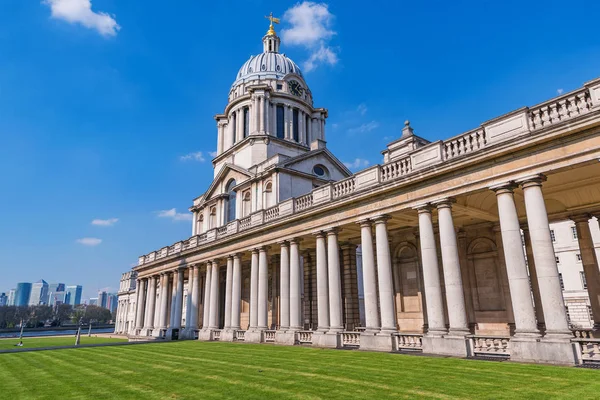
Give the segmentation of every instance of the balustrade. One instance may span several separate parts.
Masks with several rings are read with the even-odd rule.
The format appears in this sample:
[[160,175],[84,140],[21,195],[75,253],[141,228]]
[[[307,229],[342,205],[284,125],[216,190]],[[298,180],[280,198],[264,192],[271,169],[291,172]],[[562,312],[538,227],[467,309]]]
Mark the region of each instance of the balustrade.
[[276,332],[275,330],[265,330],[264,333],[264,341],[267,342],[275,342],[275,338]]
[[562,121],[567,120],[588,112],[592,106],[591,98],[588,90],[584,90],[573,93],[570,93],[558,99],[529,110],[530,125],[532,130],[537,130],[557,123]]
[[349,347],[356,348],[360,347],[360,332],[340,332],[342,345],[344,347]]
[[271,221],[279,216],[279,207],[277,204],[276,206],[269,208],[266,210],[265,211],[265,216],[264,218],[265,222]]
[[296,211],[301,211],[309,208],[312,207],[313,203],[313,197],[312,192],[308,194],[300,197],[296,199],[295,207]]
[[444,141],[444,159],[447,160],[451,159],[480,150],[482,148],[487,144],[486,134],[484,129],[477,129],[454,138]]
[[245,341],[245,330],[236,330],[234,333],[234,339],[238,341]]
[[396,348],[401,351],[422,351],[422,339],[423,335],[415,333],[395,333],[394,335],[396,342]]
[[251,227],[251,217],[249,216],[247,217],[245,217],[240,220],[240,230],[244,230],[250,227]]
[[510,357],[510,337],[477,336],[473,336],[470,338],[473,354],[476,356],[487,356]]
[[314,331],[298,331],[297,334],[297,339],[299,344],[312,344],[313,332]]
[[396,160],[383,165],[380,167],[381,177],[381,181],[384,182],[396,179],[409,173],[412,172],[410,156],[400,160]]
[[600,365],[600,339],[573,339],[573,341],[578,348],[578,364],[589,364]]
[[354,176],[344,179],[333,184],[333,198],[338,198],[353,193],[355,190],[355,178]]
[[221,337],[221,330],[214,330],[212,331],[213,335],[213,340],[215,341],[219,341]]

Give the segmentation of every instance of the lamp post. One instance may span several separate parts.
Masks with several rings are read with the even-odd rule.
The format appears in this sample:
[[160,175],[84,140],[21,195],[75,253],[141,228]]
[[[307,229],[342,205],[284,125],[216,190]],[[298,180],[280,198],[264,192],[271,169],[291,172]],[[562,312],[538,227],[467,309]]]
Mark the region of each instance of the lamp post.
[[81,330],[82,318],[80,318],[78,325],[78,327],[76,337],[75,345],[78,346],[80,345],[80,336]]

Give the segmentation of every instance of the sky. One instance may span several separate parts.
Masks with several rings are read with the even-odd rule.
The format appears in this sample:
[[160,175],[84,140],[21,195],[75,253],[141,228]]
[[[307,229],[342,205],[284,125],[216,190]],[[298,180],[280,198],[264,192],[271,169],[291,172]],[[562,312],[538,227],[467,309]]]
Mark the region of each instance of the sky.
[[432,141],[448,138],[479,126],[483,122],[523,106],[530,106],[577,88],[600,75],[600,38],[594,30],[592,15],[600,15],[600,1],[523,1],[332,1],[324,2],[252,1],[63,0],[1,0],[0,9],[0,292],[7,292],[19,282],[49,281],[84,285],[83,299],[95,297],[98,290],[117,291],[121,274],[136,264],[138,256],[191,236],[191,216],[187,209],[208,187],[212,179],[211,154],[216,150],[216,127],[213,116],[224,111],[229,90],[241,65],[252,55],[262,51],[261,39],[268,28],[267,14],[282,18],[277,30],[282,39],[281,49],[302,68],[317,107],[329,108],[326,132],[328,148],[354,171],[380,163],[386,144],[399,137],[405,120],[410,120],[416,134]]

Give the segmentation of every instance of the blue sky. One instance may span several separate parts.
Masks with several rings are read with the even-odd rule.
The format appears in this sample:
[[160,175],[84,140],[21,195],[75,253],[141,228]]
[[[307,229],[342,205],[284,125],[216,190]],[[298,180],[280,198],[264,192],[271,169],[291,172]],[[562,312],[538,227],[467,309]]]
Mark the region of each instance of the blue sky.
[[328,107],[327,137],[330,150],[355,170],[378,163],[386,143],[399,136],[404,120],[410,119],[416,133],[430,140],[448,138],[513,109],[534,104],[581,86],[584,82],[600,76],[600,40],[594,30],[592,15],[600,15],[600,2],[590,0],[570,3],[555,1],[360,2],[351,0],[304,4],[281,1],[206,1],[104,0],[90,0],[3,0],[0,4],[0,249],[0,292],[10,290],[17,282],[40,280],[84,285],[84,298],[94,297],[97,289],[117,290],[121,273],[132,267],[138,256],[189,236],[191,229],[186,213],[191,201],[208,187],[212,178],[211,153],[216,148],[216,127],[212,116],[223,111],[229,89],[240,66],[250,55],[261,51],[261,38],[269,26],[263,15],[284,16],[281,26],[282,50],[303,67],[317,106]]

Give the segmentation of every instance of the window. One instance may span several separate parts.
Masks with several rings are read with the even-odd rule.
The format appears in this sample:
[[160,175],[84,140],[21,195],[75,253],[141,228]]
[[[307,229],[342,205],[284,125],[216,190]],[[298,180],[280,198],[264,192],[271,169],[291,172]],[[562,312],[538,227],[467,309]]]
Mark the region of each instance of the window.
[[250,108],[246,107],[243,109],[244,125],[243,130],[244,138],[248,137],[249,133],[249,109]]
[[276,107],[276,130],[277,128],[276,136],[281,139],[285,138],[284,122],[284,108],[281,104]]
[[226,187],[226,191],[229,197],[226,200],[226,219],[225,219],[227,223],[233,221],[236,217],[236,193],[233,189],[236,185],[236,181],[232,179],[229,182]]
[[554,230],[550,230],[550,234],[552,242],[555,242],[556,241],[555,234]]
[[582,271],[580,271],[580,277],[582,284],[583,289],[587,289],[587,284],[585,276],[585,273]]
[[204,227],[203,222],[204,218],[205,217],[201,214],[198,219],[197,226],[197,234],[199,234],[203,233]]
[[272,201],[273,197],[272,190],[272,184],[273,183],[269,182],[265,184],[264,193],[264,203],[263,208],[267,208],[273,206]]
[[555,262],[558,264],[560,264],[560,260],[559,256],[555,256]]
[[310,143],[309,134],[309,116],[307,115],[305,115],[305,125],[304,123],[305,137],[306,143]]
[[209,229],[215,228],[216,226],[216,207],[212,207],[214,208],[211,208],[209,218]]
[[235,113],[233,113],[232,124],[233,124],[232,129],[232,143],[234,144],[236,143],[237,129],[237,112]]
[[315,165],[313,168],[313,173],[318,176],[321,177],[325,177],[327,173],[327,171],[325,167],[321,165]]
[[576,257],[577,262],[582,262],[582,258],[580,253],[578,253],[577,252]]
[[246,191],[243,195],[243,215],[244,217],[250,215],[251,211],[251,196],[250,191]]
[[277,84],[276,87],[277,90],[281,90],[283,89],[283,85],[281,84]]
[[572,226],[574,227],[571,227],[572,234],[572,238],[573,240],[577,240],[578,238],[577,231],[576,227]]
[[299,110],[294,108],[293,113],[293,137],[294,141],[299,142]]
[[558,274],[561,290],[564,290],[564,283],[562,273],[560,273]]

